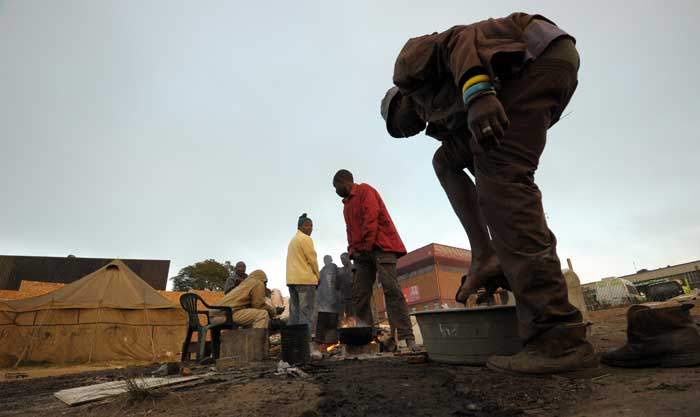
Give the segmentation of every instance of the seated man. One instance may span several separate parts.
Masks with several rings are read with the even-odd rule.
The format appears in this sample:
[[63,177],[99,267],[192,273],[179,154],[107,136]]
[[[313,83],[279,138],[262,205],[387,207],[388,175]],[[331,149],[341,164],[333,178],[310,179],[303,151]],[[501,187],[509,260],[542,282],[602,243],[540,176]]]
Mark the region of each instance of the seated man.
[[224,294],[227,294],[236,287],[244,280],[249,276],[245,273],[246,269],[246,265],[243,261],[236,262],[234,273],[232,276],[228,277],[225,283],[224,288]]
[[[254,271],[234,289],[224,296],[224,297],[217,305],[222,306],[231,307],[233,311],[232,317],[235,324],[243,327],[264,328],[268,328],[269,324],[270,318],[275,318],[281,311],[266,303],[266,291],[267,277],[265,273],[260,270]],[[218,321],[225,320],[225,317],[221,311],[217,311],[215,317],[212,313],[212,321]]]

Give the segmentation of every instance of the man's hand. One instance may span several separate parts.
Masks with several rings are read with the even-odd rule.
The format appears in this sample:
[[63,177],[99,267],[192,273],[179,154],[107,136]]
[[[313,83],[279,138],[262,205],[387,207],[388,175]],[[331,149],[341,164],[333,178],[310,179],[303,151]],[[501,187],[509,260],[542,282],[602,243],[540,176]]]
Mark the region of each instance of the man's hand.
[[489,151],[495,147],[500,146],[500,141],[504,136],[505,129],[507,129],[509,122],[502,105],[496,96],[492,94],[488,94],[477,98],[468,105],[468,125],[478,147],[483,151]]
[[502,288],[506,290],[511,290],[510,286],[505,276],[501,273],[494,276],[478,277],[472,274],[462,276],[461,285],[455,297],[455,300],[460,303],[466,304],[470,295],[474,293],[478,295],[476,302],[478,304],[483,303],[487,298],[495,293],[498,288]]
[[285,308],[284,306],[279,306],[274,310],[276,310],[276,314],[279,316],[280,315],[284,312]]

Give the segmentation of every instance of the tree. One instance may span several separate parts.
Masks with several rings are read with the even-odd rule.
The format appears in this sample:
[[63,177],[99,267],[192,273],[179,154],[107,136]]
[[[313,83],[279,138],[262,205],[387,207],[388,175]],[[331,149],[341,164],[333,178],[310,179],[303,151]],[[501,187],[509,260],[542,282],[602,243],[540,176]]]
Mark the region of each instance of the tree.
[[191,289],[202,290],[223,291],[226,280],[229,276],[229,267],[230,263],[222,264],[213,259],[208,259],[182,268],[177,275],[172,278],[174,291],[187,291]]

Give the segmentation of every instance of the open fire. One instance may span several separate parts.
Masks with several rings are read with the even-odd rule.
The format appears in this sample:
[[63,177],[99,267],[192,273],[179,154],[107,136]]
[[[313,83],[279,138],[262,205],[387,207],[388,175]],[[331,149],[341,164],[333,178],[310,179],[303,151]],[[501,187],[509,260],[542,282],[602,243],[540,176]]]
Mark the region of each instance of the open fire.
[[374,333],[372,326],[367,324],[353,316],[344,316],[340,318],[338,324],[339,340],[336,344],[329,345],[324,348],[324,352],[331,355],[339,354],[345,357],[356,357],[359,355],[371,355],[380,351],[380,342],[378,338]]
[[340,320],[339,327],[339,328],[358,327],[366,327],[367,325],[363,323],[363,322],[352,316],[345,316]]
[[340,348],[341,346],[340,342],[337,342],[337,343],[330,345],[326,347],[326,352],[331,353],[329,352],[333,352],[336,349]]

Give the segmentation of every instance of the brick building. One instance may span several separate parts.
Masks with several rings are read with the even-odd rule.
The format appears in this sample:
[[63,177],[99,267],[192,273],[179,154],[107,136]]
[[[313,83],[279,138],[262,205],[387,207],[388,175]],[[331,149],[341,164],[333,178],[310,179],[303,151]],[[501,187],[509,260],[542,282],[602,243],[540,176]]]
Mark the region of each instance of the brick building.
[[[409,308],[409,312],[421,311],[435,309],[445,305],[451,308],[458,307],[464,307],[453,299],[460,285],[461,278],[469,270],[471,263],[471,251],[465,249],[432,243],[410,252],[399,259],[397,265],[398,279]],[[386,318],[386,310],[384,298],[381,288],[377,283],[373,295],[373,310],[377,319],[382,320]]]

